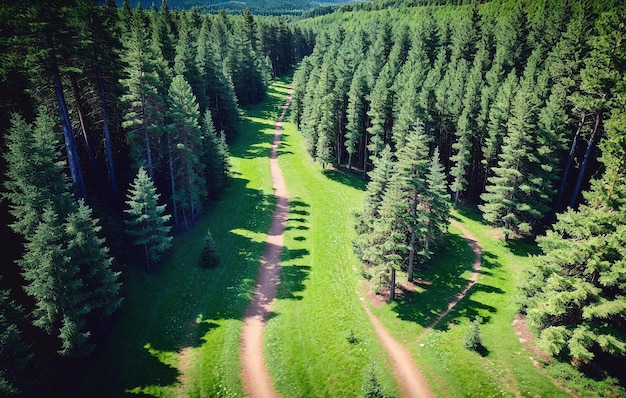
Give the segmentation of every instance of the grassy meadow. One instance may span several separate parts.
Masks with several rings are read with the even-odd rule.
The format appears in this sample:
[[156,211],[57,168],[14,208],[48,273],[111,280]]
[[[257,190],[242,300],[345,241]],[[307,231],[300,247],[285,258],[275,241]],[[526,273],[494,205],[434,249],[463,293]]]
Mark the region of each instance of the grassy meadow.
[[[425,329],[469,281],[474,254],[460,232],[451,226],[446,247],[415,276],[423,281],[401,295],[394,304],[369,304],[360,265],[352,252],[353,212],[361,206],[365,181],[342,170],[323,170],[305,153],[303,139],[287,116],[279,149],[279,160],[291,199],[282,258],[281,278],[272,314],[265,331],[265,358],[277,390],[284,397],[360,397],[365,370],[373,364],[387,396],[399,397],[389,358],[381,346],[362,306],[366,302],[393,336],[410,350],[437,396],[532,396],[557,397],[570,395],[554,384],[545,371],[536,367],[513,330],[515,287],[537,246],[520,242],[505,244],[495,230],[484,225],[476,212],[458,210],[452,216],[476,236],[483,250],[481,275],[466,297],[432,330]],[[239,348],[244,310],[250,301],[275,202],[268,162],[275,122],[288,91],[288,80],[274,81],[263,104],[246,111],[239,135],[231,146],[233,173],[231,184],[223,199],[214,203],[193,229],[176,237],[174,247],[161,266],[148,275],[139,264],[129,265],[124,275],[124,303],[95,354],[76,368],[65,372],[56,389],[73,396],[243,397]],[[206,229],[211,229],[222,261],[219,267],[205,270],[198,265]],[[462,343],[470,321],[478,316],[482,319],[481,332],[484,349],[479,353],[466,349]],[[180,378],[184,373],[184,390]]]

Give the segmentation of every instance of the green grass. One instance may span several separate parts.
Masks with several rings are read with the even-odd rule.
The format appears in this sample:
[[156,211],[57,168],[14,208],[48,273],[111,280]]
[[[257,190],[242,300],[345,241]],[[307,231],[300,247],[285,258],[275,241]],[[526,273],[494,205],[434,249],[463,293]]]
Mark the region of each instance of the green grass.
[[[454,211],[453,216],[475,235],[483,249],[481,274],[477,282],[468,293],[434,329],[426,332],[421,338],[417,338],[438,313],[446,309],[446,302],[468,282],[474,255],[455,228],[450,229],[449,244],[443,255],[436,257],[429,269],[417,274],[427,281],[433,281],[431,285],[394,303],[374,310],[389,330],[412,351],[416,361],[427,377],[435,394],[443,396],[545,396],[556,397],[569,395],[555,385],[545,372],[535,367],[530,358],[531,354],[522,346],[514,331],[512,323],[517,309],[514,301],[515,287],[521,281],[522,271],[529,263],[528,254],[536,252],[536,246],[519,242],[508,247],[497,235],[495,230],[484,225],[476,214],[466,211]],[[463,343],[470,321],[477,316],[482,317],[481,336],[485,349],[480,353],[466,349]]]
[[280,283],[273,309],[273,315],[266,328],[265,355],[277,389],[282,397],[353,397],[360,396],[364,374],[370,361],[376,362],[380,381],[389,395],[398,395],[387,358],[362,307],[357,290],[360,277],[360,265],[352,253],[351,241],[354,237],[352,212],[362,205],[364,182],[357,178],[329,170],[323,171],[305,152],[302,137],[296,130],[294,124],[285,122],[280,148],[279,163],[285,177],[290,197],[290,211],[285,234]]
[[[140,259],[124,273],[124,303],[113,321],[106,341],[100,342],[97,353],[67,376],[60,389],[72,386],[72,393],[78,396],[107,397],[141,395],[172,397],[179,395],[179,353],[184,346],[192,347],[188,359],[186,396],[244,396],[240,376],[239,345],[244,311],[250,301],[275,202],[273,195],[268,159],[272,142],[273,123],[286,96],[285,89],[270,87],[266,101],[257,107],[246,112],[239,135],[231,146],[233,178],[224,198],[213,204],[192,230],[175,239],[174,249],[158,269],[149,274],[143,271]],[[222,261],[218,268],[208,269],[199,267],[199,258],[207,228],[211,229]]]
[[[176,238],[174,248],[161,267],[148,274],[142,268],[140,259],[124,273],[124,302],[96,353],[60,378],[56,390],[71,396],[135,396],[180,397],[179,353],[183,347],[190,347],[186,370],[187,380],[184,396],[243,396],[239,351],[243,314],[250,300],[275,201],[268,162],[275,121],[289,89],[285,80],[273,84],[264,103],[246,111],[239,136],[231,145],[233,180],[223,199],[215,203],[192,230]],[[303,140],[293,124],[285,121],[279,159],[290,195],[290,209],[285,236],[280,285],[265,336],[265,356],[278,391],[284,397],[360,396],[363,378],[370,364],[375,363],[380,381],[388,396],[400,396],[387,358],[362,307],[361,297],[365,295],[361,277],[361,266],[352,253],[353,212],[362,206],[363,180],[345,173],[321,169],[305,154]],[[568,396],[532,363],[513,330],[515,287],[519,284],[530,253],[536,253],[536,245],[521,243],[506,245],[491,228],[484,225],[476,213],[461,210],[453,216],[475,235],[483,249],[481,277],[465,298],[433,329],[420,336],[456,293],[462,290],[470,277],[473,252],[457,230],[451,227],[446,248],[430,264],[416,274],[425,281],[415,292],[405,292],[396,302],[371,308],[390,332],[411,351],[437,396]],[[207,227],[211,229],[222,263],[215,269],[200,268],[199,259]],[[471,318],[482,317],[481,335],[485,350],[478,354],[462,345]],[[554,372],[564,372],[563,368],[554,367]]]

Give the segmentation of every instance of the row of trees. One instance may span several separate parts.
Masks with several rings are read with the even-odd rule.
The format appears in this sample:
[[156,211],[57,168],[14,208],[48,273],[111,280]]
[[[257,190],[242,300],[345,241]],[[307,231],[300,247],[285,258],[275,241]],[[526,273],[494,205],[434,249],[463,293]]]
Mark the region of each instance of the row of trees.
[[[502,229],[506,240],[514,235],[539,233],[557,219],[546,235],[537,239],[544,253],[537,258],[520,290],[520,308],[528,317],[529,325],[540,337],[540,345],[553,355],[580,365],[591,363],[602,366],[606,358],[626,356],[625,242],[626,196],[626,100],[626,9],[620,4],[537,0],[523,4],[505,1],[454,7],[425,7],[377,12],[349,12],[350,7],[307,23],[320,29],[313,55],[305,58],[295,75],[294,118],[306,140],[309,153],[321,163],[345,164],[370,175],[363,210],[357,214],[355,252],[378,283],[390,283],[393,298],[395,270],[406,269],[411,279],[414,265],[427,260],[435,243],[445,232],[450,199],[477,204],[485,220]],[[581,197],[590,180],[591,189]]]
[[423,125],[418,121],[407,134],[405,144],[394,153],[388,145],[375,160],[374,169],[369,173],[370,181],[367,186],[363,210],[357,214],[356,230],[359,236],[354,243],[354,250],[357,255],[367,266],[367,274],[372,279],[377,292],[382,285],[390,285],[390,299],[395,300],[395,276],[397,270],[407,270],[408,280],[412,282],[414,267],[429,260],[437,246],[442,242],[448,227],[450,204],[445,174],[440,160],[438,147],[430,154],[429,143],[430,139],[424,132]]
[[[124,220],[135,245],[142,246],[148,271],[171,244],[171,227],[189,227],[208,204],[226,189],[229,169],[227,140],[234,138],[238,124],[238,106],[257,103],[263,98],[269,78],[289,69],[310,48],[310,37],[281,18],[256,18],[246,11],[239,16],[203,15],[196,11],[171,12],[165,0],[159,9],[132,8],[127,0],[118,9],[111,0],[100,6],[89,0],[65,0],[61,2],[10,1],[0,4],[0,81],[5,95],[0,100],[0,118],[5,126],[2,136],[4,198],[9,204],[10,214],[2,214],[18,239],[2,239],[3,251],[16,253],[15,265],[12,259],[2,267],[3,281],[11,286],[11,299],[5,289],[0,296],[0,323],[4,325],[0,350],[0,392],[5,393],[24,393],[35,366],[61,357],[82,357],[91,351],[95,340],[89,336],[102,330],[102,321],[120,306],[120,266],[112,257],[125,257],[127,242],[120,236]],[[94,212],[103,219],[102,227]]]
[[[588,38],[598,32],[592,22],[598,17],[599,6],[592,3],[538,1],[526,7],[514,2],[500,2],[458,7],[416,7],[406,22],[399,13],[360,13],[351,14],[353,19],[363,18],[361,25],[332,24],[321,30],[313,54],[305,59],[295,75],[294,110],[295,120],[307,140],[309,152],[322,163],[347,164],[367,172],[387,144],[393,149],[404,146],[406,132],[416,118],[423,122],[426,134],[432,138],[431,147],[438,146],[455,204],[462,200],[480,204],[486,220],[503,228],[505,235],[536,232],[554,212],[576,204],[592,170],[596,145],[603,131],[603,117],[607,110],[607,87],[596,83],[597,75],[592,71],[601,65],[610,76],[620,70],[617,64],[596,59]],[[350,19],[328,16],[329,21]]]
[[626,227],[624,223],[626,219],[626,44],[626,10],[622,8],[601,15],[597,22],[598,36],[592,39],[593,52],[585,61],[585,81],[595,85],[583,87],[588,92],[602,87],[606,90],[598,99],[607,113],[603,121],[605,136],[600,144],[602,171],[601,175],[592,181],[591,188],[584,196],[586,201],[576,210],[569,209],[557,217],[557,221],[546,235],[537,239],[544,253],[537,258],[529,272],[528,282],[521,287],[520,308],[527,314],[528,324],[538,333],[540,345],[548,352],[562,359],[581,365],[602,363],[606,358],[626,356]]
[[[3,197],[10,203],[10,211],[14,218],[11,228],[25,240],[24,252],[18,263],[25,282],[24,291],[32,300],[32,306],[29,310],[32,324],[55,338],[58,353],[63,356],[84,356],[93,349],[93,344],[88,341],[91,331],[118,308],[121,302],[119,276],[111,267],[113,260],[103,238],[99,236],[101,228],[90,207],[81,199],[77,200],[72,197],[63,166],[56,123],[46,109],[42,109],[32,126],[19,116],[13,116],[7,140],[8,151],[4,155],[8,166]],[[1,386],[4,393],[17,392],[23,378],[21,373],[25,368],[30,356],[18,326],[21,322],[9,314],[22,311],[10,301],[5,300],[1,318],[12,321],[6,329],[11,332],[2,343],[2,361]],[[19,353],[24,358],[16,358]]]

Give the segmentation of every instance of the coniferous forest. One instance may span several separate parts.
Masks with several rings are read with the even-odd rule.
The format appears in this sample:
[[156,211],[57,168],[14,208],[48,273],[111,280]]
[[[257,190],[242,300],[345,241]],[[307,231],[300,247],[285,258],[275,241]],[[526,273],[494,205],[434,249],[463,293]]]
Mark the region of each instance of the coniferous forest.
[[[54,374],[54,365],[87,359],[116,322],[115,313],[125,305],[122,286],[129,267],[153,274],[170,250],[226,192],[232,180],[229,146],[240,135],[242,109],[254,109],[265,100],[272,79],[293,73],[292,120],[304,139],[305,149],[323,170],[340,170],[366,182],[360,209],[351,217],[356,235],[350,245],[374,291],[394,301],[397,272],[412,280],[446,250],[452,208],[472,209],[510,248],[523,241],[539,246],[515,295],[515,304],[536,337],[538,346],[553,357],[593,376],[624,364],[626,349],[626,7],[619,1],[538,0],[446,1],[380,0],[307,10],[312,2],[277,2],[264,16],[234,7],[227,12],[208,1],[192,9],[170,8],[166,0],[149,7],[128,1],[63,0],[52,2],[17,0],[0,4],[0,171],[1,175],[0,240],[0,396],[38,396]],[[203,231],[203,266],[220,267],[212,231]],[[253,12],[263,13],[263,2],[254,2]],[[327,197],[338,208],[343,198]]]

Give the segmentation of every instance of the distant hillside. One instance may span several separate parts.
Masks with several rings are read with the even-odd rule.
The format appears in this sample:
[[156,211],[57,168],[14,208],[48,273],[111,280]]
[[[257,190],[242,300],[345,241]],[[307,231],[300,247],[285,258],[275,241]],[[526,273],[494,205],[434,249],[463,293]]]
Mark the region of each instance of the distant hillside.
[[[300,12],[313,9],[324,6],[346,4],[354,0],[326,0],[322,2],[318,1],[302,0],[244,0],[236,1],[214,0],[168,0],[167,3],[170,8],[175,10],[186,9],[197,7],[205,11],[216,11],[222,9],[230,10],[234,11],[248,9],[262,13],[266,12],[281,11]],[[154,4],[159,8],[161,4],[161,0],[129,0],[134,8],[140,2],[143,8],[150,8]],[[115,0],[119,7],[122,3],[122,0]]]

